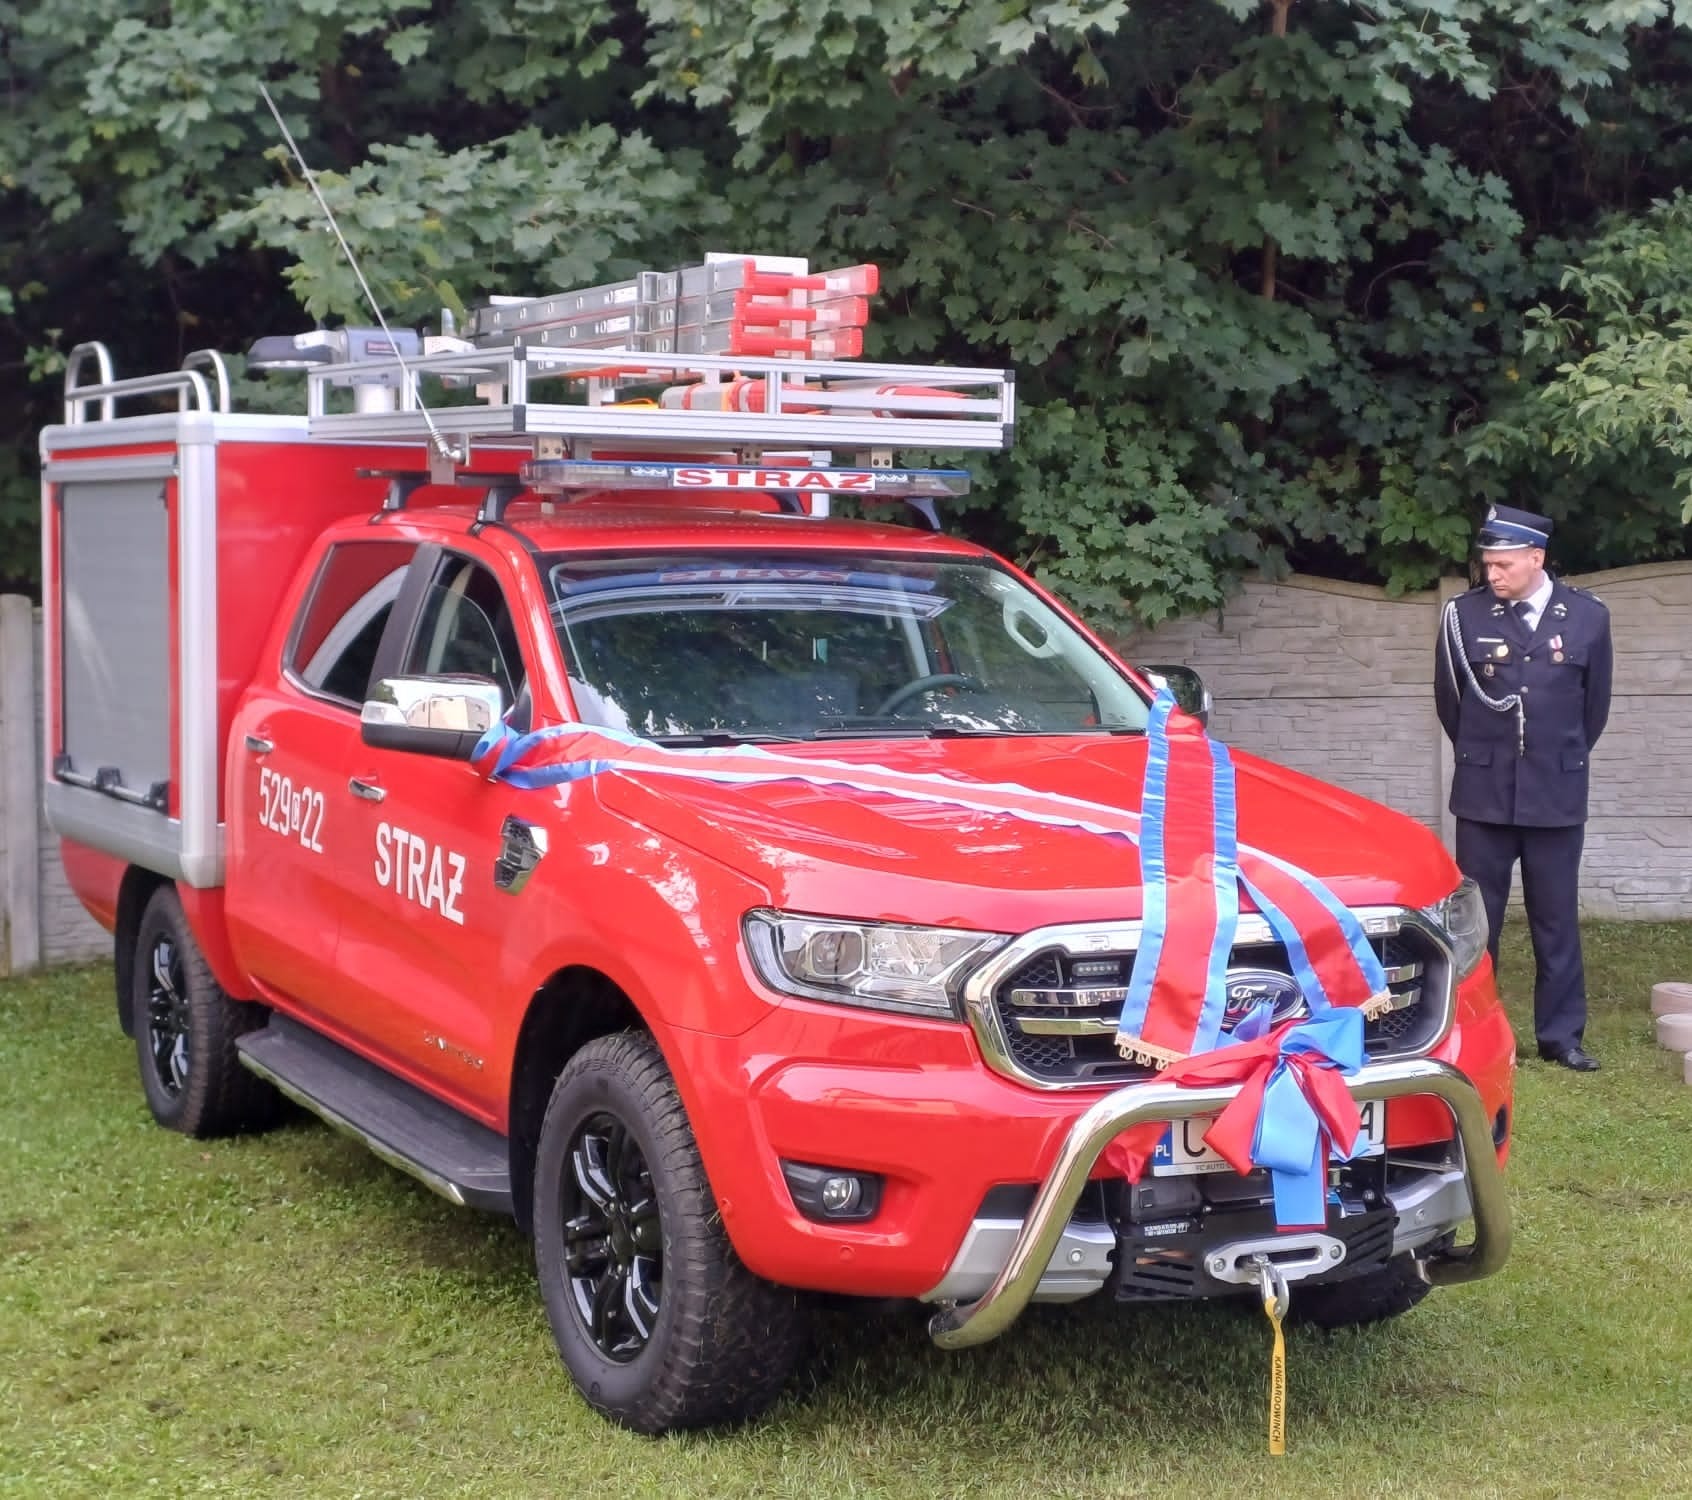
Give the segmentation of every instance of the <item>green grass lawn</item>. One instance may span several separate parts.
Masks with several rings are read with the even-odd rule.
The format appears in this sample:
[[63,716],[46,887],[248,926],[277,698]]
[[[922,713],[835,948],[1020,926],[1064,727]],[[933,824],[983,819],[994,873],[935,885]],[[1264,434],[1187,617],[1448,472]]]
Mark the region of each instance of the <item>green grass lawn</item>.
[[[1692,1091],[1681,1083],[1681,1060],[1652,1045],[1648,998],[1653,980],[1692,977],[1692,925],[1590,924],[1586,938],[1593,1016],[1588,1041],[1606,1068],[1586,1078],[1530,1062],[1521,1071],[1512,1179],[1516,1251],[1500,1277],[1437,1293],[1400,1322],[1360,1333],[1289,1333],[1289,1456],[1264,1453],[1268,1327],[1258,1312],[1219,1307],[1123,1312],[1106,1305],[1034,1310],[1000,1342],[950,1355],[932,1347],[915,1310],[832,1311],[821,1318],[814,1365],[768,1418],[739,1432],[648,1441],[609,1427],[576,1399],[556,1361],[523,1241],[508,1223],[454,1209],[340,1136],[303,1118],[267,1137],[202,1144],[156,1129],[143,1105],[130,1046],[116,1029],[106,968],[0,984],[0,1496],[547,1496],[567,1494],[1117,1496],[1692,1495]],[[1519,1035],[1526,1035],[1525,932],[1506,933],[1506,984]]]

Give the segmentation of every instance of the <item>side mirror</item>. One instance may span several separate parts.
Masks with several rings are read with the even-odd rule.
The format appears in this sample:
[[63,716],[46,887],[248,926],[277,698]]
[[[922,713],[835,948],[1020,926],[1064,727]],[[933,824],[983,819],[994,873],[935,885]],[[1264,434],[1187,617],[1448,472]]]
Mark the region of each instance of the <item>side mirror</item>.
[[467,675],[444,675],[427,677],[382,679],[373,686],[361,712],[361,739],[369,746],[467,761],[479,739],[504,712],[503,691],[489,678]]
[[1156,689],[1168,688],[1174,696],[1178,707],[1203,723],[1207,723],[1213,705],[1211,695],[1198,672],[1185,665],[1140,665],[1138,669]]

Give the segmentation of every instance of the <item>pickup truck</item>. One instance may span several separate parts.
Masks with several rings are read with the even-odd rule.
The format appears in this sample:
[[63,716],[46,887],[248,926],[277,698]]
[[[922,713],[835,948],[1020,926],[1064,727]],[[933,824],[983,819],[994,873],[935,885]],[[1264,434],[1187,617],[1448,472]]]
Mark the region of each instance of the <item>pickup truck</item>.
[[[127,382],[92,345],[73,357],[64,422],[43,433],[47,803],[72,887],[114,937],[117,1007],[155,1120],[195,1138],[274,1126],[294,1100],[459,1205],[511,1216],[532,1239],[541,1294],[564,1366],[586,1402],[645,1434],[741,1420],[771,1404],[802,1354],[808,1293],[918,1300],[947,1347],[993,1338],[1031,1301],[1148,1302],[1256,1295],[1266,1262],[1294,1289],[1294,1313],[1331,1326],[1396,1316],[1435,1286],[1489,1274],[1505,1257],[1514,1042],[1494,989],[1480,900],[1431,832],[1403,815],[1244,753],[1233,755],[1238,839],[1320,882],[1365,934],[1388,988],[1362,1028],[1363,1060],[1343,1078],[1361,1123],[1348,1159],[1324,1156],[1324,1222],[1291,1233],[1277,1220],[1270,1172],[1223,1159],[1204,1137],[1239,1085],[1176,1082],[1114,1044],[1148,913],[1140,859],[1124,840],[986,806],[980,788],[1142,814],[1155,686],[1031,578],[979,546],[874,512],[849,520],[811,501],[930,471],[829,467],[815,452],[835,422],[851,422],[853,451],[943,445],[951,409],[929,389],[975,413],[1009,391],[959,403],[957,372],[899,370],[886,409],[670,413],[659,403],[516,402],[521,347],[480,405],[333,407],[326,386],[297,418],[231,413],[217,360]],[[1246,900],[1219,976],[1223,1030],[1288,1026],[1309,1010],[1288,945]],[[1167,1128],[1135,1181],[1112,1164],[1110,1142],[1148,1124]],[[843,367],[788,364],[768,376],[825,392]],[[443,465],[437,427],[475,439]],[[588,468],[550,483],[545,455]],[[959,446],[991,441],[958,416]]]

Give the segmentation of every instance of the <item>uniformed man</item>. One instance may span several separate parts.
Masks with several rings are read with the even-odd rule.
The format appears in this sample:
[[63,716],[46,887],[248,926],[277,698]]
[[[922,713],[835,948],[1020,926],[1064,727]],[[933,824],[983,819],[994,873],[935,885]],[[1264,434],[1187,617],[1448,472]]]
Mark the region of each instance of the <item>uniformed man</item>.
[[1609,713],[1613,656],[1607,608],[1594,596],[1551,577],[1544,567],[1552,521],[1526,510],[1491,507],[1477,539],[1486,582],[1448,602],[1442,618],[1435,670],[1437,711],[1456,755],[1449,806],[1456,819],[1456,862],[1480,887],[1490,924],[1489,952],[1497,967],[1498,938],[1516,860],[1521,862],[1523,893],[1535,960],[1534,1025],[1540,1058],[1580,1072],[1596,1071],[1600,1063],[1583,1048],[1586,1002],[1578,914],[1578,877],[1587,813],[1589,759]]

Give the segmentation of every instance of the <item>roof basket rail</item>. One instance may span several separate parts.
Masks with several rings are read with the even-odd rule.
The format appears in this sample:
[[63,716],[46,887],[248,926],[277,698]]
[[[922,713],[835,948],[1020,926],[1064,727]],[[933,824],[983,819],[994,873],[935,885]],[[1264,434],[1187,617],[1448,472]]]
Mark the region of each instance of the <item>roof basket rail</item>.
[[[152,395],[175,394],[178,410],[225,414],[231,410],[229,377],[222,355],[210,349],[191,351],[178,370],[116,380],[109,351],[102,342],[92,341],[76,345],[67,356],[64,382],[65,422],[69,425],[115,420],[118,401]],[[210,370],[217,390],[215,405],[210,387],[197,366]],[[92,383],[84,383],[85,368],[91,361],[98,378]]]
[[[594,457],[594,446],[758,451],[771,446],[869,453],[911,449],[996,451],[1008,447],[1014,428],[1014,378],[1008,370],[800,359],[533,348],[520,342],[510,346],[426,355],[407,361],[412,380],[393,385],[393,362],[377,360],[308,369],[308,413],[312,434],[337,440],[419,442],[429,440],[431,427],[453,439],[525,449],[534,457]],[[331,411],[331,390],[366,379],[389,386],[392,410]],[[471,404],[425,404],[427,392],[467,388],[476,392]],[[544,451],[548,440],[568,451]]]

